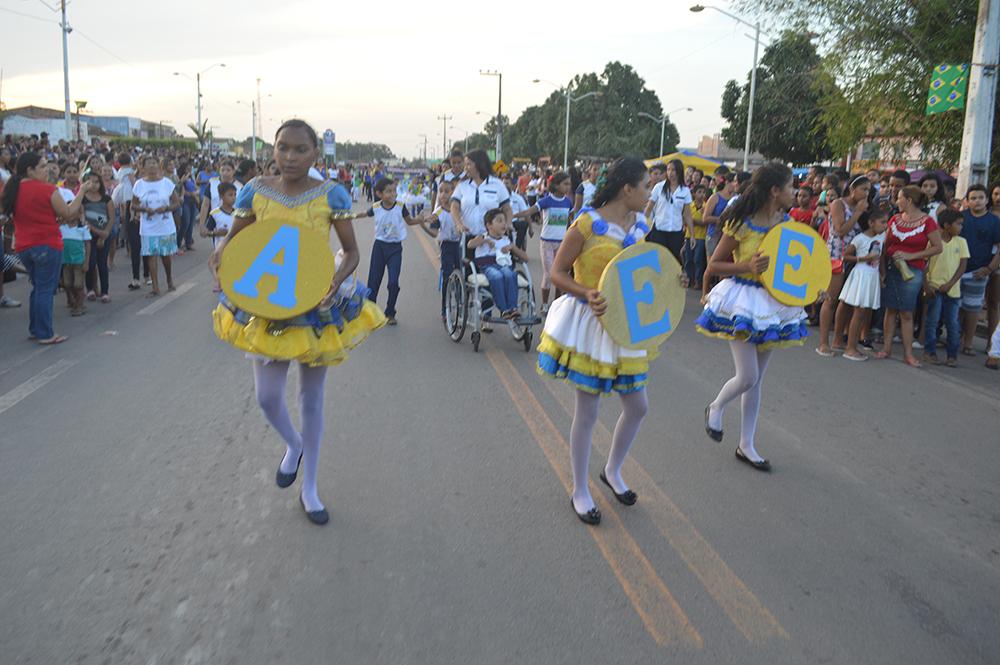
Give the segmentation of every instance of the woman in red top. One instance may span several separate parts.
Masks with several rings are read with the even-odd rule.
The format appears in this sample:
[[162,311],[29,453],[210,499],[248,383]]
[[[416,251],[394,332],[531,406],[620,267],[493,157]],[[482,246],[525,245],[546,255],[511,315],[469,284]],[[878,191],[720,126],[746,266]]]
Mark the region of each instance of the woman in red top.
[[943,245],[936,222],[921,209],[927,205],[927,197],[918,186],[910,185],[903,188],[897,196],[897,203],[900,213],[892,217],[889,223],[881,265],[884,288],[882,301],[885,308],[883,351],[876,354],[876,358],[888,358],[891,354],[897,312],[900,317],[904,359],[906,363],[914,367],[922,366],[912,353],[913,336],[913,313],[916,307],[918,294],[921,289],[928,258],[942,252]]
[[29,301],[29,337],[41,344],[57,344],[67,340],[65,336],[55,335],[53,328],[53,300],[61,270],[63,245],[57,217],[71,220],[79,217],[85,194],[94,187],[90,182],[84,184],[71,204],[66,203],[55,186],[49,182],[46,159],[37,153],[25,152],[17,159],[14,175],[3,190],[2,209],[5,214],[13,216],[15,232],[15,250],[27,270],[32,286]]

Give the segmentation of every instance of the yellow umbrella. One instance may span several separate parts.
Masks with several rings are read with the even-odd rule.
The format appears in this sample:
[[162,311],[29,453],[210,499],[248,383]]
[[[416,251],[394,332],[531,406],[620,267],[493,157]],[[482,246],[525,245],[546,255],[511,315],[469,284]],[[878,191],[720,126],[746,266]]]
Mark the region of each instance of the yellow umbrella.
[[681,151],[644,161],[648,168],[657,163],[666,163],[674,159],[680,159],[686,168],[691,167],[698,169],[706,173],[711,173],[722,163],[710,159],[692,151]]

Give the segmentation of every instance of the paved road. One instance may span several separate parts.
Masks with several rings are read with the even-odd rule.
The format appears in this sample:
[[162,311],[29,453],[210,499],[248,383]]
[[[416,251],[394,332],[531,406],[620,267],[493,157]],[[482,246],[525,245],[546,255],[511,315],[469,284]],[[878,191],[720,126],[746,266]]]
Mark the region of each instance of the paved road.
[[[726,444],[711,443],[702,432],[702,408],[732,371],[727,348],[692,331],[697,306],[691,297],[684,324],[652,369],[650,412],[624,473],[641,497],[634,509],[613,504],[599,482],[592,488],[606,519],[598,529],[585,528],[570,512],[567,437],[573,397],[567,386],[535,376],[533,356],[500,332],[485,339],[481,353],[447,339],[438,320],[431,246],[412,235],[405,248],[399,327],[380,331],[329,377],[320,491],[332,514],[325,529],[307,524],[293,490],[279,491],[272,478],[283,447],[255,407],[250,367],[239,353],[214,340],[208,316],[214,302],[202,250],[179,259],[178,294],[152,302],[124,292],[125,269],[113,273],[116,300],[74,320],[59,310],[58,329],[73,339],[59,347],[41,349],[25,341],[26,311],[0,311],[4,355],[0,361],[0,663],[57,663],[695,663],[991,664],[1000,661],[999,378],[963,357],[960,369],[913,370],[897,362],[857,364],[817,357],[809,348],[778,353],[767,378],[758,446],[776,465],[772,475],[757,474],[732,457],[739,410],[728,412]],[[617,414],[615,401],[607,400],[596,435],[595,478]],[[358,223],[362,247],[370,247],[370,228]]]

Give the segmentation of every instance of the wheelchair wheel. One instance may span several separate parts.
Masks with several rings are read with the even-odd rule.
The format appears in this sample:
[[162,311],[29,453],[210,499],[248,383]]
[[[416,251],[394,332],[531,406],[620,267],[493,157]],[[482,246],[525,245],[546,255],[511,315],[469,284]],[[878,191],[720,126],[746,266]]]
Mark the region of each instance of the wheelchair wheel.
[[444,326],[451,339],[457,343],[463,338],[466,329],[468,312],[463,274],[457,269],[449,276],[445,286],[445,311]]
[[471,339],[473,346],[474,351],[478,352],[480,344],[481,338],[481,334],[478,330],[471,333]]
[[523,343],[525,352],[530,352],[532,344],[533,337],[533,333],[529,330],[525,332],[522,338]]
[[[518,311],[521,317],[528,318],[534,317],[534,298],[530,287],[518,289]],[[508,325],[512,336],[515,341],[522,341],[526,335],[530,335],[530,326],[517,323],[515,320],[511,320]]]

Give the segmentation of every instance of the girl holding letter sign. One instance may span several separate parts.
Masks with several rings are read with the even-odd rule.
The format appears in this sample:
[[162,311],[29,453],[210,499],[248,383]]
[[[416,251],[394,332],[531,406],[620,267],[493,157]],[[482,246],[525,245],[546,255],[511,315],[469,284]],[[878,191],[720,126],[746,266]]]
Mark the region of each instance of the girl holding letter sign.
[[552,284],[565,294],[554,301],[548,314],[539,347],[538,370],[540,374],[563,379],[576,388],[576,403],[570,438],[574,488],[571,504],[578,517],[587,524],[597,525],[602,517],[589,491],[588,474],[593,431],[598,419],[599,400],[602,394],[620,393],[623,410],[614,431],[609,458],[600,477],[622,504],[633,505],[638,497],[621,479],[621,469],[647,410],[646,383],[651,352],[626,348],[614,342],[598,318],[607,311],[607,304],[598,287],[604,269],[623,249],[644,240],[649,229],[641,213],[649,197],[649,174],[641,160],[625,157],[617,160],[610,166],[592,201],[593,208],[585,208],[567,231],[555,257],[551,272]]
[[[257,399],[265,416],[287,445],[275,478],[280,488],[293,484],[301,461],[303,469],[302,505],[311,522],[324,525],[330,517],[318,496],[316,479],[323,424],[324,381],[327,367],[345,361],[349,351],[386,322],[384,314],[367,299],[368,289],[352,277],[359,257],[351,220],[351,196],[338,182],[313,180],[307,175],[321,148],[315,131],[302,120],[288,120],[276,132],[274,155],[281,175],[257,177],[240,190],[229,235],[220,242],[210,260],[210,269],[219,274],[224,291],[213,315],[215,334],[222,340],[252,355]],[[258,285],[277,284],[269,296],[260,288],[259,302],[250,301],[256,311],[283,306],[292,307],[309,275],[325,270],[333,274],[332,283],[321,283],[314,301],[296,304],[299,308],[312,306],[308,311],[276,320],[240,308],[232,300],[238,296],[257,296]],[[300,367],[301,432],[294,428],[284,401],[287,372],[293,359]],[[240,253],[257,233],[271,236],[263,250]],[[329,232],[332,225],[342,249],[336,263],[329,248]],[[237,236],[249,227],[253,231],[241,239]],[[226,256],[225,249],[232,243],[234,252]]]
[[771,258],[761,253],[759,247],[770,229],[784,220],[785,212],[793,203],[792,173],[786,166],[772,161],[755,171],[747,190],[721,215],[722,237],[708,264],[705,280],[711,275],[725,277],[702,299],[706,307],[696,323],[697,330],[707,336],[729,340],[737,374],[724,385],[716,398],[705,409],[706,433],[717,442],[722,440],[723,411],[726,405],[737,397],[741,397],[742,417],[740,442],[735,454],[738,459],[762,471],[770,470],[770,463],[756,451],[754,445],[763,377],[774,348],[802,345],[807,334],[805,310],[801,307],[780,304],[764,286],[760,277],[768,268]]

